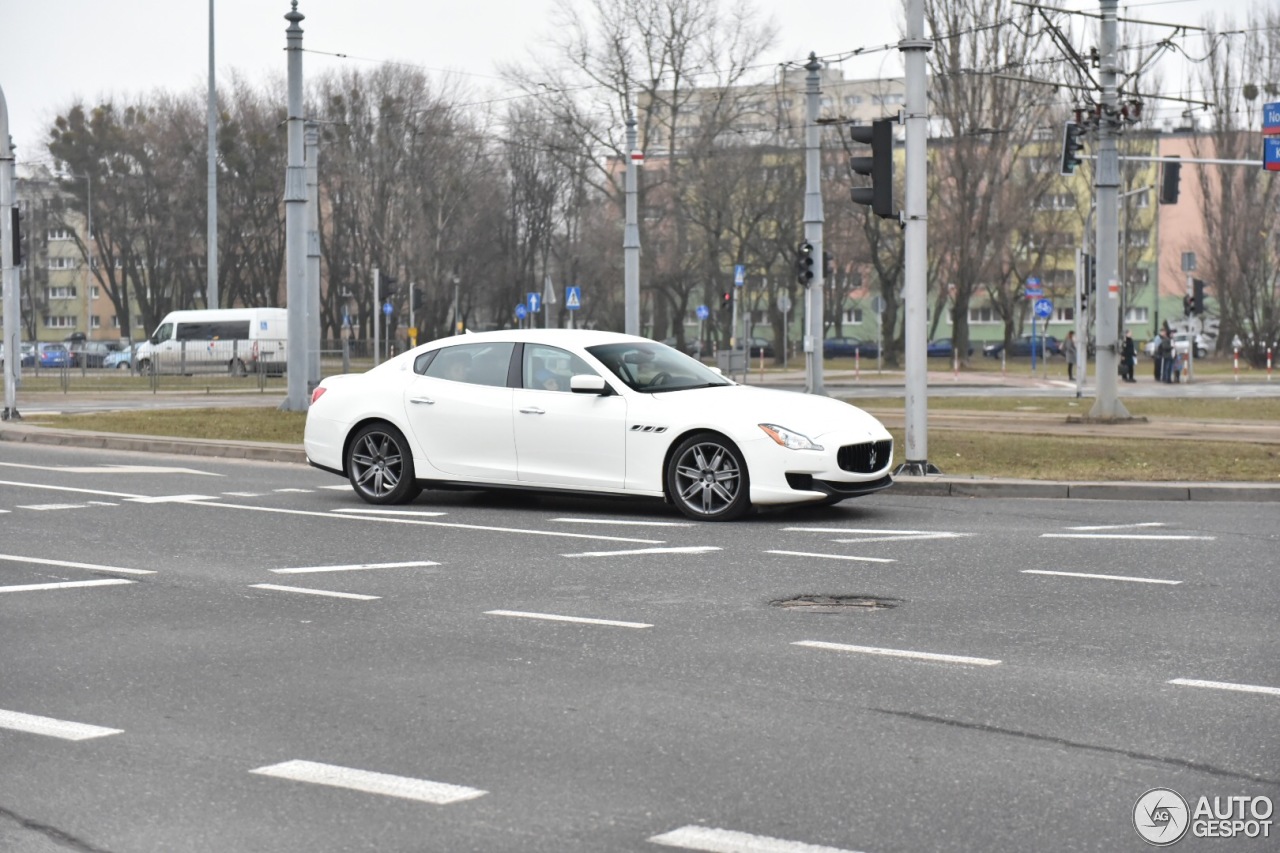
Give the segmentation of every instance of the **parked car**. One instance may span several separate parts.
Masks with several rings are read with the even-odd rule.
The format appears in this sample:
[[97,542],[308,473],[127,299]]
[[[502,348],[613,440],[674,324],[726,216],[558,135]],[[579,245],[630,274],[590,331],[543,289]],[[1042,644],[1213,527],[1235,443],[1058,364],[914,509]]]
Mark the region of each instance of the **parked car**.
[[[748,356],[752,358],[773,358],[775,353],[772,341],[758,336],[754,336],[749,340],[748,352]],[[741,341],[736,349],[742,349]]]
[[[1061,355],[1061,350],[1059,342],[1055,336],[1037,336],[1035,340],[1035,352],[1038,358],[1047,355]],[[1032,339],[1030,335],[1025,335],[1012,341],[1007,353],[1007,357],[1026,357],[1032,355]],[[998,359],[1005,350],[1003,341],[983,347],[983,356]]]
[[[1186,356],[1190,347],[1188,334],[1182,333],[1176,333],[1174,339],[1174,346],[1176,352]],[[1195,358],[1206,358],[1209,354],[1208,344],[1203,335],[1196,334]],[[1144,350],[1147,356],[1154,357],[1159,344],[1159,336],[1146,342]]]
[[36,350],[40,368],[64,368],[72,366],[70,352],[63,343],[38,343]]
[[120,349],[120,345],[116,343],[93,341],[86,341],[72,344],[70,348],[71,366],[76,367],[98,368],[103,367],[106,356]]
[[103,360],[102,367],[110,369],[118,369],[131,370],[133,363],[133,355],[137,345],[132,344],[127,347],[121,348],[106,355]]
[[347,478],[356,494],[370,504],[409,503],[424,489],[454,487],[567,491],[669,500],[687,517],[708,521],[734,520],[756,505],[827,504],[890,487],[893,438],[878,420],[846,402],[794,392],[740,385],[685,354],[649,339],[601,331],[537,329],[479,333],[434,341],[400,354],[367,372],[326,376],[313,392],[304,430],[304,448],[311,465]]
[[860,339],[853,337],[835,337],[825,339],[823,343],[823,358],[852,357],[861,345]]
[[[927,346],[927,357],[952,358],[954,353],[954,346],[951,338],[941,338],[929,342]],[[972,357],[974,350],[973,345],[968,346],[968,355]]]
[[[701,339],[693,338],[695,339],[686,339],[686,343],[683,351],[695,357],[702,356],[703,344]],[[662,343],[676,349],[677,338],[673,336],[669,336],[662,341]]]

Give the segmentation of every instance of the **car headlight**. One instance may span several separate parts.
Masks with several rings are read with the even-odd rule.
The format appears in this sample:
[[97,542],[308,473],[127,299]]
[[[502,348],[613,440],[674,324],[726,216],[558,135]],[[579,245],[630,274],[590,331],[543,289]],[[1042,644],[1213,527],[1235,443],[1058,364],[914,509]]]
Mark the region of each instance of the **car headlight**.
[[758,426],[771,438],[780,445],[789,449],[798,450],[823,450],[823,447],[804,435],[776,424],[759,424]]

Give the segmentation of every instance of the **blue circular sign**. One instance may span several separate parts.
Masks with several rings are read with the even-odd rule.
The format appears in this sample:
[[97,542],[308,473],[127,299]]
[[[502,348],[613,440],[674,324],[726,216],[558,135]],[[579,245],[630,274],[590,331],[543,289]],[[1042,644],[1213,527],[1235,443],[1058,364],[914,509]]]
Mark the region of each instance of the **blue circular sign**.
[[515,309],[515,314],[518,319],[522,320],[526,318],[528,313],[527,308],[522,304],[518,304]]
[[1037,318],[1047,318],[1051,316],[1053,309],[1053,305],[1052,300],[1046,298],[1036,299],[1034,306],[1034,313]]
[[705,305],[699,305],[696,309],[696,317],[700,320],[706,320],[709,316],[709,308]]
[[392,306],[390,302],[386,302],[383,306],[383,313],[388,316],[390,316],[393,310]]

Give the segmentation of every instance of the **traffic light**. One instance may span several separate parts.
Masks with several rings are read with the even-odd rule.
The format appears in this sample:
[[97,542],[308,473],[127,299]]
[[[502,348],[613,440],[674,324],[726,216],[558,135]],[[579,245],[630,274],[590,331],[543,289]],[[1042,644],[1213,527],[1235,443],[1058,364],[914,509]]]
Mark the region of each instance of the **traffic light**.
[[807,241],[800,243],[797,249],[796,267],[797,281],[803,286],[808,287],[815,277],[814,266],[814,246]]
[[1083,278],[1083,285],[1081,293],[1081,312],[1086,311],[1091,297],[1096,291],[1096,259],[1091,254],[1083,253],[1081,257],[1084,271]]
[[1191,306],[1194,313],[1199,314],[1204,314],[1204,292],[1207,286],[1205,281],[1198,279],[1193,279],[1193,291],[1191,297]]
[[14,268],[20,267],[22,263],[21,234],[21,217],[20,210],[17,204],[14,204],[11,209],[12,264]]
[[1066,176],[1073,175],[1076,169],[1082,162],[1079,153],[1084,147],[1082,140],[1084,132],[1084,127],[1076,122],[1066,122],[1064,126],[1063,144],[1061,158],[1060,174]]
[[829,282],[834,279],[835,271],[835,265],[834,256],[829,252],[824,249],[823,256],[823,264],[824,282]]
[[1186,295],[1183,300],[1184,316],[1189,317],[1193,314],[1194,308],[1193,299],[1191,295]]
[[1180,163],[1172,162],[1162,162],[1162,177],[1159,204],[1176,204],[1178,200],[1180,180]]
[[891,218],[896,215],[893,209],[893,129],[894,119],[877,119],[869,126],[862,125],[851,126],[849,130],[852,141],[871,145],[871,157],[857,156],[850,158],[850,168],[853,173],[870,176],[872,185],[866,187],[855,187],[850,190],[853,203],[871,206],[874,213],[881,218]]
[[725,291],[722,296],[721,310],[726,310],[732,307],[733,299],[733,291]]

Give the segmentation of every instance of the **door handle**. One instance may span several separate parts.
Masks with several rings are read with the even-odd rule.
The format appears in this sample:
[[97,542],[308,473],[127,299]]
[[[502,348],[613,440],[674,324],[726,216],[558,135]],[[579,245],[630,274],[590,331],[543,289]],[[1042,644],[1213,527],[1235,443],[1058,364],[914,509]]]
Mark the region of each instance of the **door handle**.
[[429,398],[421,397],[416,397],[414,398],[410,398],[410,402],[414,404],[422,404],[433,405],[435,401]]
[[545,412],[542,408],[536,407],[527,407],[519,409],[521,413],[532,414],[544,414]]

